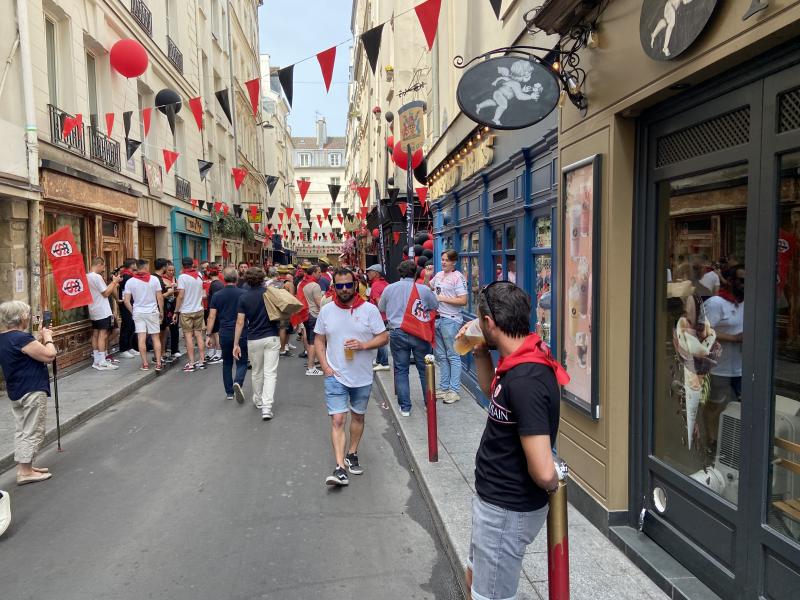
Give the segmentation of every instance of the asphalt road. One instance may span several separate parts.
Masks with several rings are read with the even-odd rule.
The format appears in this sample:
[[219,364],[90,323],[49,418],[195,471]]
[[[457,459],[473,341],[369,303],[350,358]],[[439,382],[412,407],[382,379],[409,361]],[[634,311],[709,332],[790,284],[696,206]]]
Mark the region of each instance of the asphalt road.
[[223,399],[220,365],[188,375],[175,368],[63,439],[63,454],[49,447],[38,462],[54,471],[52,480],[19,488],[13,482],[13,469],[0,476],[0,488],[12,492],[13,524],[0,541],[0,596],[3,600],[282,599],[461,599],[454,573],[435,534],[430,513],[410,472],[389,415],[372,400],[359,456],[366,472],[340,490],[323,485],[333,466],[321,378],[304,376],[304,362],[294,358],[281,358],[274,421],[264,422],[248,397],[244,405]]

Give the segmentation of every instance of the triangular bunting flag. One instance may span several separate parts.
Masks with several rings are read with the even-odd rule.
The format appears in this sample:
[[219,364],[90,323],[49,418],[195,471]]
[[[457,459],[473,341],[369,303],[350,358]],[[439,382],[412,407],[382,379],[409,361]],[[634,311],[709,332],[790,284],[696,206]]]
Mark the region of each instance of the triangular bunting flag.
[[317,217],[318,225],[321,229],[322,225],[322,215],[318,214]]
[[301,200],[304,200],[310,186],[310,181],[301,179],[296,181],[301,198]]
[[131,123],[132,119],[132,111],[124,111],[123,114],[123,120],[125,135],[126,138],[128,138],[130,134]]
[[252,219],[255,220],[258,214],[258,205],[252,203],[249,207],[250,214]]
[[390,203],[395,203],[398,197],[399,193],[399,188],[389,188],[388,191],[389,199]]
[[406,216],[407,208],[407,202],[398,202],[397,205],[400,209],[402,216],[404,217]]
[[335,46],[321,52],[316,55],[321,68],[322,73],[326,88],[326,91],[329,91],[332,79],[336,53],[336,48]]
[[291,109],[292,106],[293,96],[293,75],[294,65],[290,65],[290,66],[283,68],[278,71],[278,78]]
[[335,203],[341,188],[341,185],[335,184],[328,184],[329,193],[330,193],[332,200],[332,204]]
[[146,138],[149,132],[151,123],[151,118],[152,108],[149,107],[142,109],[141,114],[142,121],[144,129],[144,137]]
[[381,43],[383,24],[381,24],[376,27],[372,28],[361,35],[361,40],[374,76],[377,66],[377,62],[379,54]]
[[112,112],[110,112],[105,115],[107,130],[107,135],[110,139],[112,136],[113,127],[115,119],[115,114]]
[[328,215],[327,218],[328,222],[332,227],[333,217],[332,215]]
[[286,215],[287,215],[290,220],[295,209],[292,207],[288,207],[285,209]]
[[284,217],[284,213],[283,212],[279,212],[278,217],[279,223],[282,225]]
[[341,226],[343,224],[344,216],[340,213],[336,215],[338,220]]
[[203,116],[202,101],[201,97],[197,97],[189,99],[189,105],[197,124],[199,130],[202,130],[203,126]]
[[141,144],[139,141],[131,139],[126,139],[126,158],[129,162]]
[[248,92],[254,116],[258,114],[258,108],[260,97],[260,78],[256,78],[245,82]]
[[193,210],[195,210],[197,208],[198,204],[198,200],[194,198],[192,198],[191,201],[191,205]]
[[179,153],[165,149],[162,150],[163,154],[165,167],[166,172],[168,173],[177,159],[179,155]]
[[329,219],[330,208],[323,208],[322,210],[323,214],[326,219]]
[[227,204],[223,204],[222,209],[225,216],[227,216],[229,212],[229,205]]
[[421,205],[425,205],[427,201],[427,197],[428,189],[427,187],[419,187],[415,189]]
[[272,219],[275,209],[275,207],[268,207],[267,210],[267,219],[268,221]]
[[245,169],[237,168],[233,167],[231,170],[234,181],[235,189],[238,191],[242,183],[247,176],[249,172]]
[[208,174],[214,163],[200,159],[198,159],[198,167],[201,181],[205,181],[206,177]]
[[236,217],[241,218],[243,212],[243,208],[239,205],[234,205],[234,213]]
[[[310,223],[311,213],[311,209],[309,208],[305,208],[307,209],[304,209],[305,216],[307,221]],[[299,225],[300,221],[300,218],[298,214],[297,219]]]
[[198,200],[198,205],[201,212],[204,209],[205,205],[205,201],[200,200],[199,202]]
[[255,232],[258,233],[260,228],[260,225],[257,223],[255,223],[253,224]]
[[361,213],[360,218],[363,220],[367,218],[369,211],[367,208],[363,208],[361,211]]
[[430,51],[431,50],[435,39],[437,30],[441,5],[441,0],[428,0],[414,7],[428,45]]
[[82,114],[78,114],[74,117],[65,117],[63,121],[62,132],[62,137],[66,138],[77,128],[82,129]]
[[396,231],[392,233],[393,237],[394,245],[397,245],[399,242],[401,234],[401,232],[397,231]]
[[342,211],[342,213],[345,219],[346,217],[347,219],[349,212],[349,208],[344,208],[343,206]]
[[270,175],[266,175],[266,182],[270,196],[274,191],[275,187],[279,179],[279,176]]
[[165,112],[171,132],[174,138],[175,134],[176,120],[176,103],[169,103],[164,108]]
[[489,0],[492,8],[497,18],[499,21],[502,2],[502,0]]
[[215,92],[215,95],[222,108],[224,113],[231,124],[233,124],[232,119],[230,107],[229,92],[228,88],[226,88]]
[[222,203],[218,201],[215,201],[213,205],[214,211],[216,213],[221,212]]
[[361,200],[362,206],[366,206],[367,202],[368,202],[369,196],[371,189],[370,187],[358,187],[358,193]]

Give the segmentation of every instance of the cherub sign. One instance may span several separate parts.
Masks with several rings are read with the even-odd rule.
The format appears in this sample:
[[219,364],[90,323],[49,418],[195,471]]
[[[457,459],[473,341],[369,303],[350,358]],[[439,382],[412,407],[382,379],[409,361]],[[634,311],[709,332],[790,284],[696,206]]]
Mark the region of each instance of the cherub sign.
[[472,120],[495,129],[520,129],[534,124],[545,118],[555,107],[558,101],[560,90],[557,79],[549,70],[537,63],[521,57],[505,56],[480,62],[465,72],[458,86],[457,97],[459,106]]

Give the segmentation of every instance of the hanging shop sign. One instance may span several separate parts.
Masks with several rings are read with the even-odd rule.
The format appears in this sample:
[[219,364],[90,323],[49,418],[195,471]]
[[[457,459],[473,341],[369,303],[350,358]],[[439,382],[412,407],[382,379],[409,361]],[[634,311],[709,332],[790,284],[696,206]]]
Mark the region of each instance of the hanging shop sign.
[[528,127],[542,120],[552,112],[559,100],[560,88],[558,80],[551,70],[533,60],[517,56],[503,56],[479,62],[465,72],[458,85],[457,92],[458,105],[469,118],[478,123],[502,130],[513,130]]
[[645,53],[652,59],[662,61],[672,60],[688,49],[700,35],[710,21],[717,4],[717,0],[643,0],[640,18],[640,40]]
[[154,197],[161,197],[163,193],[163,184],[161,168],[159,164],[155,162],[145,158],[143,162],[147,180],[149,194]]
[[458,158],[451,159],[444,168],[443,174],[430,184],[428,194],[431,199],[437,199],[469,179],[486,167],[493,164],[495,135],[487,135],[458,153]]
[[193,217],[185,216],[185,220],[184,223],[186,231],[198,234],[199,235],[204,235],[204,230],[203,223],[200,219]]
[[422,147],[424,142],[424,126],[425,104],[423,101],[413,101],[404,105],[398,109],[397,114],[399,125],[400,141],[405,152],[410,145],[412,154]]

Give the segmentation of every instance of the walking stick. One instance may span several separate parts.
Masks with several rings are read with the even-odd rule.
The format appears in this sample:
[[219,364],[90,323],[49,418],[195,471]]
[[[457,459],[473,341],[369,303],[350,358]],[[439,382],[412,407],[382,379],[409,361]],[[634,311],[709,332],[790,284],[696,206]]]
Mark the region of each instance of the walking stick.
[[[60,421],[60,414],[58,397],[57,376],[57,361],[54,357],[52,364],[54,400],[55,404],[56,416],[57,440],[57,451],[62,452],[61,442]],[[51,327],[52,317],[52,312],[47,310],[43,312],[42,323],[42,327],[47,328]]]

